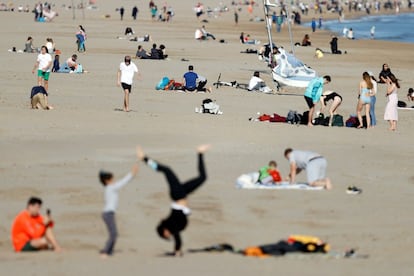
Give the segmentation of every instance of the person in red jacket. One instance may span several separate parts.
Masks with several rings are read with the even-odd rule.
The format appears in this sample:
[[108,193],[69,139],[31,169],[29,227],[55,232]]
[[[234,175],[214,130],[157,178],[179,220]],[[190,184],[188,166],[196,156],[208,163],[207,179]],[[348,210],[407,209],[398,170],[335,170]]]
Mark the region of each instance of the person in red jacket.
[[42,203],[42,199],[35,197],[31,197],[28,201],[26,209],[20,212],[16,217],[13,223],[11,231],[11,236],[14,248],[16,252],[39,251],[37,250],[47,249],[51,246],[54,251],[60,251],[61,249],[52,231],[53,223],[50,216],[50,210],[46,217],[41,216],[40,211]]

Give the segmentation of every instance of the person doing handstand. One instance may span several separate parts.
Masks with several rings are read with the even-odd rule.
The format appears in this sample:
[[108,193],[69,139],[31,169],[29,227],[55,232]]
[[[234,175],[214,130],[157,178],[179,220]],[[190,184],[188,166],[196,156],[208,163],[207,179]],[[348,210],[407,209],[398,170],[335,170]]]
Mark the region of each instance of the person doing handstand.
[[171,205],[171,214],[160,222],[156,229],[159,236],[164,239],[169,240],[173,237],[175,242],[174,251],[171,255],[178,256],[182,256],[182,250],[181,252],[182,242],[180,232],[184,230],[188,223],[187,217],[191,211],[188,206],[187,201],[187,196],[199,187],[206,181],[207,177],[204,164],[203,155],[210,147],[210,145],[201,145],[197,147],[198,155],[198,167],[199,175],[196,177],[185,182],[180,182],[174,172],[167,166],[161,164],[151,159],[138,147],[137,153],[139,158],[155,171],[160,172],[164,174],[168,183],[170,196],[173,202]]

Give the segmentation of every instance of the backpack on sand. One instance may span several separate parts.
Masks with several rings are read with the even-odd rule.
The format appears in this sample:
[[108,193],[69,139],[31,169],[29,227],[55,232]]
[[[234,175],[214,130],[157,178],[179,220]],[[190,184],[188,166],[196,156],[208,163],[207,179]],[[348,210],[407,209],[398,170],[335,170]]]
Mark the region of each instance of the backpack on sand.
[[294,111],[290,110],[287,115],[286,118],[286,122],[292,124],[300,124],[301,120],[301,116],[302,117],[297,111]]
[[168,85],[169,81],[169,78],[167,77],[163,77],[156,86],[156,88],[155,86],[156,90],[161,90],[166,89],[164,88]]
[[343,116],[339,115],[340,114],[335,114],[334,116],[333,114],[332,126],[336,126],[343,127],[344,125]]

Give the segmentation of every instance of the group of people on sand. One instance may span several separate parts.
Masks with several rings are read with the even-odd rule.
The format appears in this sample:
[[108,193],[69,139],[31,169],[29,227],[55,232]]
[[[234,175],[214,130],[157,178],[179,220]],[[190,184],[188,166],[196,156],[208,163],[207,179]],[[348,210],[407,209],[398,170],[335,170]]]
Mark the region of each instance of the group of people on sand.
[[[137,162],[133,164],[131,171],[117,181],[111,171],[99,170],[98,177],[104,188],[104,205],[102,213],[102,219],[108,231],[108,238],[103,247],[99,252],[101,257],[105,259],[113,255],[118,233],[116,219],[116,211],[118,207],[120,190],[136,176],[139,170],[138,162],[142,162],[154,171],[163,174],[168,185],[168,192],[171,200],[170,213],[166,218],[162,219],[156,227],[156,231],[160,238],[167,240],[174,240],[173,251],[166,254],[170,256],[183,256],[181,232],[185,230],[188,224],[188,217],[191,213],[187,200],[189,195],[202,186],[207,181],[207,174],[204,161],[204,154],[211,147],[207,143],[197,147],[197,163],[198,175],[185,182],[180,181],[175,173],[170,167],[155,160],[146,155],[140,146],[137,146],[136,151]],[[15,252],[32,252],[51,249],[57,252],[62,250],[53,231],[54,222],[51,216],[51,212],[48,208],[45,216],[41,215],[42,200],[37,197],[30,197],[25,209],[16,216],[12,224],[11,235],[13,245]],[[286,179],[293,185],[296,181],[296,175],[306,169],[308,185],[313,186],[321,186],[328,190],[332,189],[331,180],[326,176],[327,160],[321,155],[312,151],[295,150],[288,147],[283,153],[290,165],[289,174]],[[277,169],[276,161],[270,161],[269,165],[260,169],[260,182],[265,183],[276,183],[281,181],[281,176]]]
[[[60,64],[60,51],[56,49],[56,45],[52,38],[47,38],[45,44],[38,50],[33,45],[33,38],[29,36],[25,44],[25,52],[30,53],[38,53],[32,72],[33,74],[37,73],[37,86],[33,87],[30,94],[31,106],[34,109],[40,109],[49,110],[54,108],[48,103],[48,95],[50,72],[58,73],[85,73],[87,72],[82,65],[78,62],[78,58],[77,54],[74,54],[67,59],[64,63]],[[78,37],[78,50],[85,51],[84,41],[80,42]],[[84,29],[80,24],[78,33],[83,32],[86,40],[86,34]],[[52,53],[55,53],[55,59],[52,58]]]
[[[379,81],[377,81],[372,72],[367,71],[362,74],[362,79],[359,84],[358,99],[356,110],[359,124],[358,124],[357,128],[371,128],[376,126],[377,122],[375,112],[376,95],[378,92],[378,83],[386,84],[386,92],[387,102],[384,114],[384,120],[388,121],[390,130],[395,131],[397,127],[398,115],[398,99],[397,92],[400,87],[398,80],[393,73],[392,74],[388,64],[383,64],[383,68],[379,75]],[[331,77],[328,75],[312,79],[306,89],[304,96],[309,109],[308,126],[313,126],[314,113],[316,104],[320,102],[321,104],[321,113],[326,106],[328,102],[332,101],[329,112],[330,116],[329,126],[332,126],[332,119],[338,108],[342,102],[342,96],[333,91],[323,91],[325,85],[331,82]],[[366,124],[364,127],[364,120],[362,115],[362,111],[365,107],[365,116]]]
[[157,49],[157,44],[155,43],[154,42],[151,49],[150,52],[148,52],[144,49],[142,45],[138,45],[137,51],[135,55],[136,58],[141,59],[146,59],[163,60],[168,58],[168,54],[167,54],[165,45],[161,44]]

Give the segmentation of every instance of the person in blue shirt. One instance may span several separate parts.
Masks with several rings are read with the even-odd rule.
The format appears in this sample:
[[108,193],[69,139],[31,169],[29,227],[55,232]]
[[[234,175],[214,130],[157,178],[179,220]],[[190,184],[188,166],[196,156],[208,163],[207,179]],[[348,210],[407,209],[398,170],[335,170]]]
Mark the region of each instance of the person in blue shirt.
[[312,121],[315,108],[315,104],[318,103],[322,94],[324,85],[330,83],[332,78],[328,75],[323,76],[325,77],[320,77],[312,79],[309,83],[306,89],[304,96],[306,102],[309,108],[308,126],[313,126]]
[[[189,65],[188,70],[189,71],[185,73],[183,77],[183,86],[185,91],[190,91],[190,92],[194,91],[201,92],[211,92],[211,88],[205,88],[205,86],[207,82],[206,78],[203,77],[198,75],[198,74],[193,71],[194,69],[193,65]],[[198,79],[198,83],[197,85],[197,81]]]

